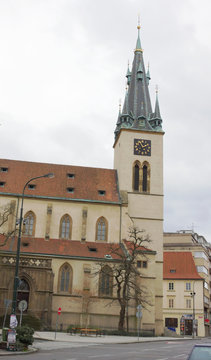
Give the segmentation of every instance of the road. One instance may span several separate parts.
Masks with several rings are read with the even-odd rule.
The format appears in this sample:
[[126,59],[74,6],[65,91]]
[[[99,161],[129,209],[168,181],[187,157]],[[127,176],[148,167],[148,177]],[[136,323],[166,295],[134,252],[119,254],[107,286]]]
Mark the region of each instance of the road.
[[[144,343],[122,344],[86,344],[71,343],[67,342],[35,341],[34,346],[40,349],[37,353],[22,356],[21,359],[28,360],[29,358],[32,360],[102,360],[152,360],[185,360],[194,343],[199,343],[211,342],[211,339],[202,339],[204,340],[167,341]],[[3,358],[10,360],[16,360],[19,358],[14,355]]]

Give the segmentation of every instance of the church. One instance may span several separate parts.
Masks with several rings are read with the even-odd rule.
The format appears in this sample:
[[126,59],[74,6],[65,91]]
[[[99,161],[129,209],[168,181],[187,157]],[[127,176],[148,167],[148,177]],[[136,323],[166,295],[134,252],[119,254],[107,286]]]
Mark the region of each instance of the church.
[[[109,254],[110,244],[120,244],[124,248],[128,242],[128,230],[132,225],[142,230],[149,236],[150,240],[146,257],[136,262],[142,271],[141,280],[149,291],[151,302],[151,306],[143,308],[143,315],[141,321],[141,330],[153,330],[156,335],[163,335],[163,316],[162,312],[163,288],[163,138],[162,121],[157,94],[154,108],[152,109],[149,90],[150,73],[145,69],[139,26],[132,68],[126,71],[127,87],[123,108],[119,112],[117,121],[114,125],[114,169],[108,169],[21,161],[17,160],[0,159],[0,217],[1,221],[0,236],[0,267],[1,271],[0,284],[0,316],[5,312],[5,299],[12,299],[17,247],[17,242],[22,194],[24,188],[23,225],[21,236],[19,274],[20,283],[17,293],[17,303],[24,299],[27,305],[26,312],[41,319],[46,328],[55,328],[58,308],[61,308],[60,322],[65,330],[69,325],[110,329],[117,329],[120,306],[116,300],[115,289],[99,274],[95,275],[95,270],[99,263],[104,263],[107,270],[117,259]],[[135,330],[137,326],[136,306],[128,306],[129,329]],[[46,178],[42,176],[53,172],[54,178]]]

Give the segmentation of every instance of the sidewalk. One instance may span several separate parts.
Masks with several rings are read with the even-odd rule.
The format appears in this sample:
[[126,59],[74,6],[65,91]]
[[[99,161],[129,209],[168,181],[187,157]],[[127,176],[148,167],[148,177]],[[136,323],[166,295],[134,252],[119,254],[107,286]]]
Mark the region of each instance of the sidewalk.
[[43,347],[48,341],[47,347],[49,349],[62,348],[65,342],[65,347],[75,347],[95,345],[108,344],[122,344],[142,342],[171,341],[189,340],[190,338],[161,337],[139,337],[138,341],[138,337],[120,336],[107,335],[99,336],[94,335],[88,336],[84,336],[86,335],[81,336],[78,334],[72,335],[65,333],[57,332],[55,340],[55,332],[42,332],[36,331],[34,334],[35,344],[31,347],[29,351],[25,352],[15,352],[3,350],[0,349],[0,356],[18,355],[22,355],[32,353],[40,349],[45,348]]

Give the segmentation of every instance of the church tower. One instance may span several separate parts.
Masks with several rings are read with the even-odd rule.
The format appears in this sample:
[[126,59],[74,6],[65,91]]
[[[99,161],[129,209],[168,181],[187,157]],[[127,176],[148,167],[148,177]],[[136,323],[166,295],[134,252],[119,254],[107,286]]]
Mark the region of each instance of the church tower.
[[151,240],[150,249],[156,252],[155,259],[155,269],[148,267],[148,276],[155,279],[153,280],[154,294],[154,319],[149,320],[154,323],[156,334],[161,334],[163,330],[162,313],[162,292],[163,270],[163,139],[162,120],[159,107],[158,94],[156,89],[156,99],[154,111],[152,109],[148,85],[149,86],[150,77],[149,68],[146,72],[143,57],[143,52],[140,39],[140,26],[138,26],[138,36],[136,46],[134,53],[134,58],[131,72],[129,68],[126,75],[127,81],[127,86],[124,104],[122,111],[120,109],[115,131],[114,154],[114,168],[117,169],[120,192],[123,200],[122,209],[122,226],[121,239],[127,238],[127,228],[126,223],[128,218],[132,219],[133,223],[141,230],[148,234]]

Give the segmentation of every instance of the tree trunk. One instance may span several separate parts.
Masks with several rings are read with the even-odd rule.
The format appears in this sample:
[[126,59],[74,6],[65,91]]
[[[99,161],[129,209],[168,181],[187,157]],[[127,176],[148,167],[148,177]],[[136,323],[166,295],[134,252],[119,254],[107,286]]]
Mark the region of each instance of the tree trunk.
[[125,313],[126,308],[125,304],[121,304],[120,314],[118,328],[119,331],[123,331],[124,329]]

